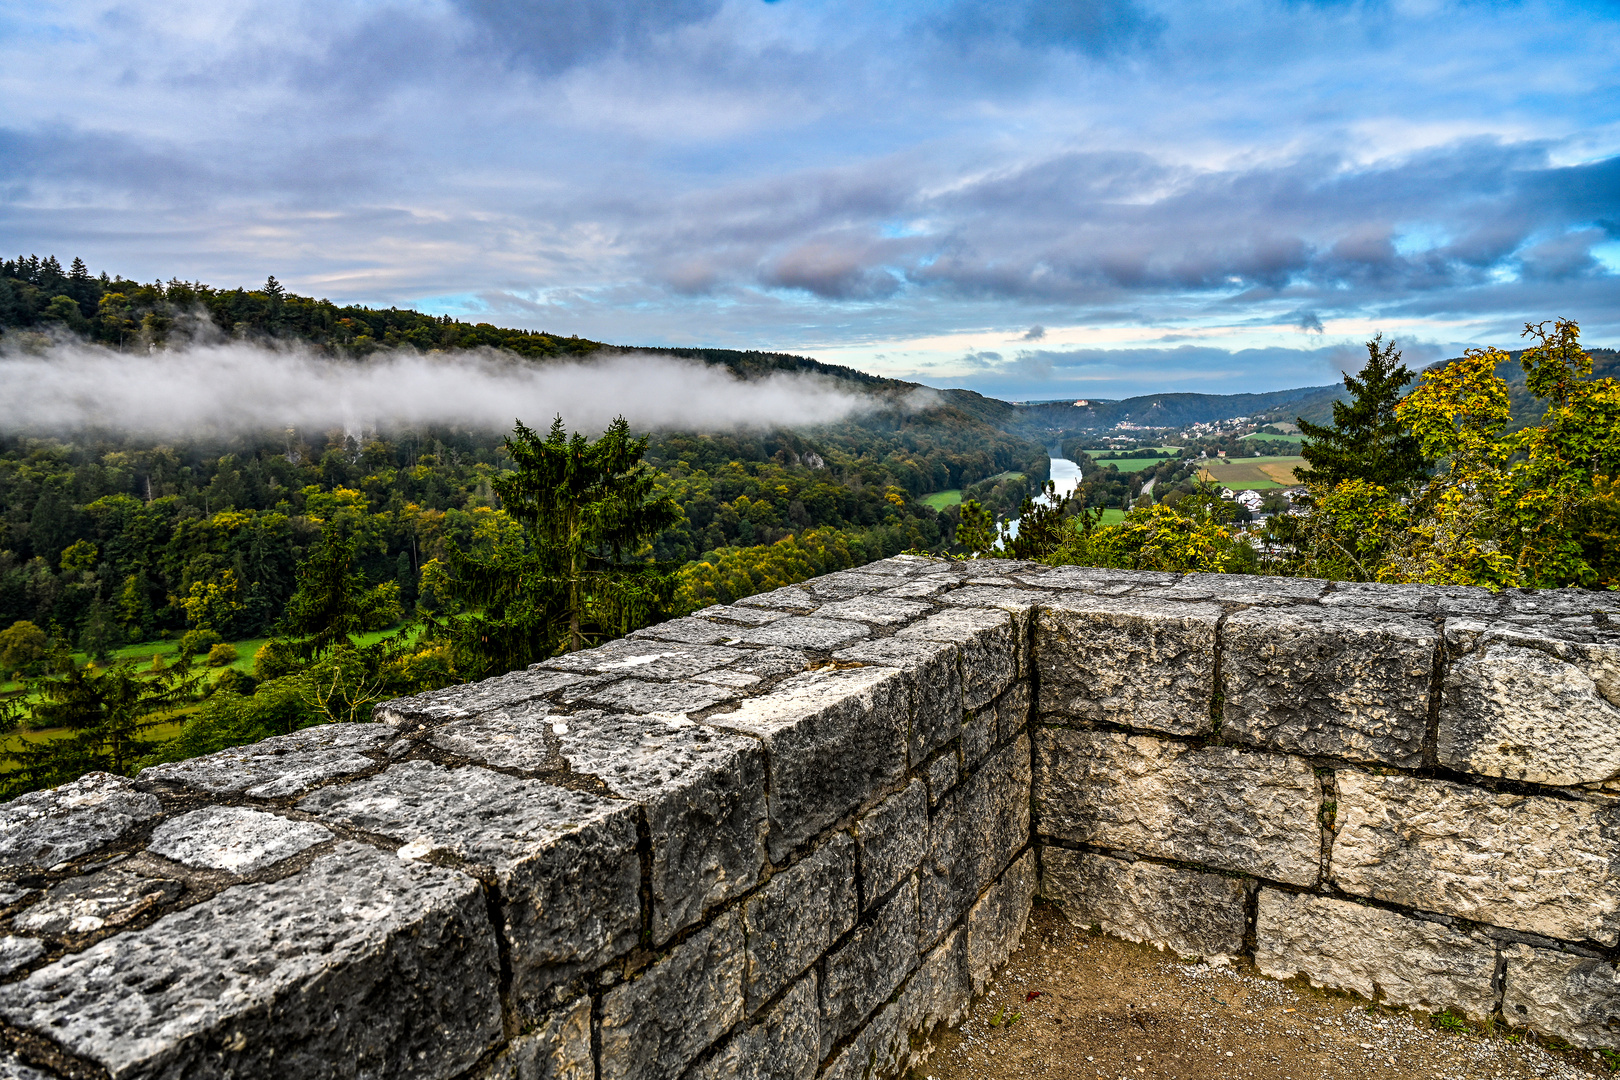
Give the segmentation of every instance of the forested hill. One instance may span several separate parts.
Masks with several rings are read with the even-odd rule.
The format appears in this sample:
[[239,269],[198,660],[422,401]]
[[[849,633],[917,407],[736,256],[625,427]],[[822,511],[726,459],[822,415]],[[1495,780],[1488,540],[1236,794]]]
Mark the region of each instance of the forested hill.
[[1179,428],[1198,423],[1209,423],[1243,416],[1270,421],[1281,419],[1292,421],[1297,412],[1340,398],[1345,392],[1341,385],[1307,387],[1257,394],[1216,395],[1193,393],[1166,393],[1138,396],[1115,401],[1089,400],[1083,407],[1074,402],[1041,403],[1016,407],[1026,422],[1044,427],[1078,430],[1112,428],[1121,423],[1141,428]]

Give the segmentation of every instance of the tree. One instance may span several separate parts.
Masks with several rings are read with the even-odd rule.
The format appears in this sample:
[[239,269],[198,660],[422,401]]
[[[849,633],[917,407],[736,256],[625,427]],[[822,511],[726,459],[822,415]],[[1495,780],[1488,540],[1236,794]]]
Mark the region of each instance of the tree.
[[127,776],[158,743],[145,735],[156,721],[148,719],[154,712],[174,708],[193,695],[202,678],[184,661],[161,673],[146,676],[136,672],[133,662],[124,661],[100,673],[73,665],[64,651],[58,657],[61,675],[31,681],[29,689],[39,699],[32,707],[32,721],[35,727],[65,729],[64,735],[26,743],[6,754],[14,769],[5,775],[4,788],[8,795],[61,784],[98,769]]
[[1053,565],[1074,565],[1177,572],[1247,572],[1255,568],[1255,550],[1225,526],[1235,508],[1220,497],[1211,484],[1203,484],[1194,494],[1178,499],[1174,505],[1162,503],[1129,510],[1122,521],[1108,526],[1093,526],[1085,513],[1074,520],[1064,544],[1044,560]]
[[1056,493],[1055,482],[1049,479],[1045,482],[1041,495],[1033,499],[1026,496],[1021,504],[1016,536],[1011,536],[1008,529],[1003,525],[1002,541],[1003,549],[1015,559],[1039,559],[1050,555],[1062,545],[1067,535],[1065,512],[1071,496],[1059,497]]
[[976,500],[968,500],[961,503],[959,522],[955,530],[954,541],[956,545],[965,549],[968,554],[975,556],[985,556],[994,551],[997,534],[993,514]]
[[327,526],[297,569],[297,587],[276,630],[278,634],[288,639],[288,648],[304,661],[321,657],[335,648],[350,645],[356,635],[383,628],[399,620],[398,584],[390,580],[372,587],[356,568],[357,538],[334,523]]
[[19,620],[0,633],[0,675],[20,672],[31,673],[46,658],[49,639],[44,631],[31,621]]
[[1345,480],[1359,480],[1396,492],[1405,491],[1422,478],[1428,466],[1417,439],[1405,427],[1395,413],[1401,391],[1414,375],[1401,361],[1401,354],[1393,341],[1385,343],[1381,334],[1366,343],[1369,359],[1356,377],[1345,373],[1343,382],[1352,399],[1333,403],[1333,426],[1320,425],[1301,419],[1296,420],[1306,439],[1300,450],[1309,467],[1295,470],[1297,478],[1316,489],[1328,490]]
[[424,585],[464,607],[462,615],[438,622],[434,632],[453,641],[459,667],[471,674],[497,673],[625,633],[659,618],[672,599],[674,585],[670,568],[640,558],[640,548],[682,516],[672,500],[657,490],[658,475],[641,461],[649,440],[632,438],[622,416],[595,442],[576,432],[570,437],[559,416],[544,439],[519,421],[504,446],[515,468],[491,480],[504,509],[481,517],[479,542],[471,552],[450,549],[444,562],[435,561],[424,568]]

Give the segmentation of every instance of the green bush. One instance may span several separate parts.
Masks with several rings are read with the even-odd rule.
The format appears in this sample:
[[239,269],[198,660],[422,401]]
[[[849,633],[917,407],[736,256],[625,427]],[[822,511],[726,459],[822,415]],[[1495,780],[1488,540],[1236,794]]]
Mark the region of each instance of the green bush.
[[181,639],[179,647],[180,656],[193,656],[209,653],[213,646],[221,642],[222,638],[217,632],[207,629],[195,629],[185,633]]
[[238,658],[238,651],[233,644],[226,642],[220,642],[211,646],[208,652],[206,662],[209,667],[224,667],[236,662]]

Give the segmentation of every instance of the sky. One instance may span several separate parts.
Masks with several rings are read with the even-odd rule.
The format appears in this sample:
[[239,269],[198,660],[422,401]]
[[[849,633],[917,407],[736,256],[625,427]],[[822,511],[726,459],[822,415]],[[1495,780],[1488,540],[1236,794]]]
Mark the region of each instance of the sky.
[[1034,0],[851,3],[840,0],[161,0],[0,0],[0,251],[84,258],[94,271],[255,287],[272,273],[291,290],[344,302],[391,305],[638,346],[702,345],[792,352],[883,374],[1025,401],[1175,391],[1230,393],[1332,383],[1380,330],[1422,363],[1477,345],[1515,346],[1525,321],[1575,317],[1588,345],[1620,346],[1620,3]]

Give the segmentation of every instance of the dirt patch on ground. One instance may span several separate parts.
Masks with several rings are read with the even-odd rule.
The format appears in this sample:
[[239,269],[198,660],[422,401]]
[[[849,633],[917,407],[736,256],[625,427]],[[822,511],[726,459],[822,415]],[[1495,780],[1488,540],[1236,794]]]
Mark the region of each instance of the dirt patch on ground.
[[1240,1077],[1261,1080],[1516,1080],[1527,1077],[1574,1080],[1613,1076],[1605,1059],[1591,1052],[1551,1047],[1510,1032],[1489,1032],[1448,1017],[1437,1018],[1370,1004],[1361,999],[1273,981],[1241,968],[1182,962],[1146,946],[1136,946],[1074,927],[1049,907],[1038,905],[1019,948],[959,1029],[941,1035],[928,1062],[909,1073],[912,1080],[1024,1080],[1039,1077],[1122,1080]]

